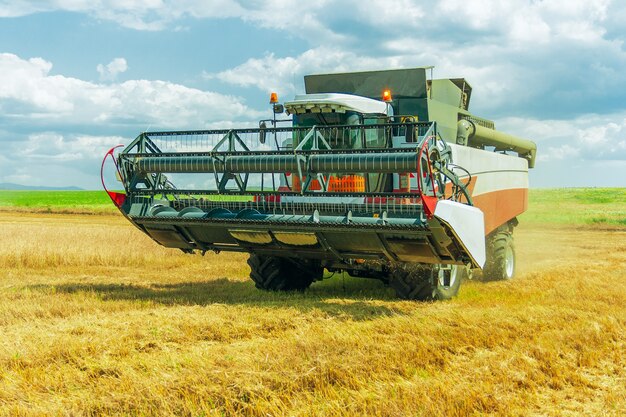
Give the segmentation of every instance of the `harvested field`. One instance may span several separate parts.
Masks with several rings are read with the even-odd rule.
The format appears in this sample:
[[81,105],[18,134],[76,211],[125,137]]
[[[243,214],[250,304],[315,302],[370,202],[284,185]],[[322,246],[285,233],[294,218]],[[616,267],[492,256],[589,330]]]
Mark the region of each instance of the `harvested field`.
[[203,415],[300,416],[315,415],[440,416],[490,415],[619,416],[626,408],[626,229],[617,225],[522,224],[515,232],[519,275],[513,282],[464,282],[458,298],[448,302],[420,303],[395,300],[393,292],[376,281],[337,276],[316,284],[303,294],[276,294],[257,291],[247,276],[246,255],[224,253],[192,256],[159,247],[120,216],[53,214],[1,211],[0,222],[3,237],[0,252],[0,413],[6,415]]

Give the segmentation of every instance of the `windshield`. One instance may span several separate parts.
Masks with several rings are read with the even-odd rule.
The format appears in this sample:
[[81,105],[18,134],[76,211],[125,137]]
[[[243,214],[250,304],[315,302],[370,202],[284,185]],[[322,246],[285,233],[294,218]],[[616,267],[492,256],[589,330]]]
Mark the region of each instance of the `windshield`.
[[[332,149],[386,148],[391,145],[386,139],[386,130],[383,126],[374,127],[385,123],[387,119],[379,115],[366,115],[353,111],[347,111],[343,113],[302,113],[293,115],[293,126],[310,128],[316,125],[316,131]],[[329,172],[324,174],[330,191],[359,192],[357,191],[382,192],[390,188],[391,175],[387,174]],[[307,142],[302,144],[302,149],[309,150],[313,144],[309,129],[302,130],[294,130],[293,137],[293,147],[297,146],[306,138]],[[294,176],[294,189],[299,190],[300,184],[305,178],[300,179]]]
[[[372,126],[387,123],[387,118],[383,116],[369,115],[363,115],[354,111],[347,111],[344,113],[306,113],[293,115],[293,127],[311,127],[316,126],[332,148],[337,149],[382,148],[388,147],[385,129],[381,128],[351,128],[350,126]],[[295,147],[306,134],[306,132],[299,131],[294,136]],[[325,129],[324,126],[339,126],[349,126],[342,129]]]
[[[364,116],[360,113],[353,111],[347,111],[343,113],[302,113],[293,115],[293,126],[310,128],[316,125],[316,130],[332,149],[385,148],[389,146],[387,141],[384,127],[374,127],[387,121],[383,116]],[[359,178],[363,178],[363,183],[360,183],[358,190],[350,188],[350,191],[360,191],[381,192],[390,187],[389,183],[391,176],[387,174],[371,173],[363,173],[351,174],[332,172],[325,175],[329,182],[329,190],[348,190],[344,182],[352,184]],[[302,149],[307,150],[311,149],[312,143],[309,129],[295,130],[293,138],[294,147],[307,137],[307,142],[303,144]],[[364,129],[364,125],[370,127]],[[347,126],[342,128],[336,126]]]
[[[337,128],[332,126],[356,126],[361,125],[362,116],[358,113],[353,111],[348,111],[344,113],[312,113],[294,114],[293,119],[294,127],[310,127],[317,126],[318,131],[332,149],[357,149],[362,147],[360,136],[360,132],[358,128]],[[306,135],[308,131],[296,131],[294,137],[296,146]],[[305,144],[303,149],[310,149],[310,145]]]

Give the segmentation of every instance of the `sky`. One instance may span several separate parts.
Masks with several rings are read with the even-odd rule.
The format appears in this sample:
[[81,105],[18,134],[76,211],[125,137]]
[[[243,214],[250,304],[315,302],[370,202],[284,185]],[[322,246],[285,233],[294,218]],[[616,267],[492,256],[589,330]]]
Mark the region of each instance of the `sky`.
[[537,142],[539,159],[530,174],[531,187],[626,187],[626,2],[615,0],[413,0],[318,0],[314,2],[282,0],[247,1],[203,0],[0,0],[0,182],[39,186],[76,186],[88,189],[100,188],[100,162],[109,147],[128,143],[142,131],[245,127],[271,115],[268,98],[274,90],[283,102],[304,91],[304,74],[434,66],[434,78],[463,77],[473,86],[471,112],[495,121],[497,129]]

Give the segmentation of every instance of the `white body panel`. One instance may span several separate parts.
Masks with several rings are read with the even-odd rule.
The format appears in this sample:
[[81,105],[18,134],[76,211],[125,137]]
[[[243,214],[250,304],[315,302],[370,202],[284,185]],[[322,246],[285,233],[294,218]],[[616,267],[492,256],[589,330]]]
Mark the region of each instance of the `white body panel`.
[[455,202],[448,200],[439,200],[433,215],[450,226],[453,232],[458,238],[472,258],[474,262],[482,268],[484,265],[486,257],[484,231],[484,217],[482,211],[478,208]]
[[[482,150],[454,144],[449,144],[452,151],[452,162],[468,171],[472,176],[476,177],[476,181],[473,192],[473,196],[477,196],[491,192],[512,189],[528,188],[528,161],[520,157]],[[467,178],[466,173],[460,169],[452,170],[462,179]]]

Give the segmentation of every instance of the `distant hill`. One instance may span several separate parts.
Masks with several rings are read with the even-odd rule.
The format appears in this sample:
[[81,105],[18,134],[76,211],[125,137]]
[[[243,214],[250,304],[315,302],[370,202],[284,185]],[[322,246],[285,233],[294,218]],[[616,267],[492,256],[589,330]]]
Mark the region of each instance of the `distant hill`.
[[34,186],[29,186],[11,183],[0,183],[0,190],[23,190],[54,191],[82,191],[83,189],[79,187],[74,186],[60,187]]

